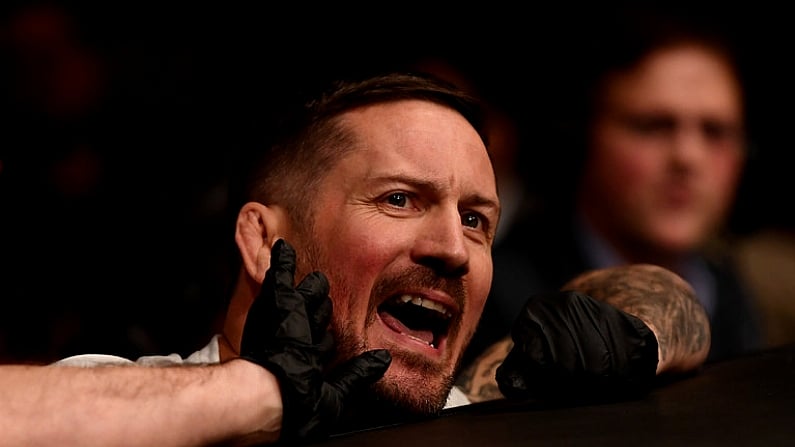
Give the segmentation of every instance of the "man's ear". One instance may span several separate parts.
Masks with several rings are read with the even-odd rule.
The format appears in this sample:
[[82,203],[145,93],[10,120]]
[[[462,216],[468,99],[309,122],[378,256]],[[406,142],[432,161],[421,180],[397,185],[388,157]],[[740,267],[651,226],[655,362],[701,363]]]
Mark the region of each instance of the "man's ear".
[[243,266],[251,277],[261,283],[270,264],[270,258],[271,248],[277,240],[284,237],[284,233],[287,226],[287,216],[285,210],[278,206],[268,206],[255,202],[247,202],[239,211],[236,224],[235,239],[242,258]]

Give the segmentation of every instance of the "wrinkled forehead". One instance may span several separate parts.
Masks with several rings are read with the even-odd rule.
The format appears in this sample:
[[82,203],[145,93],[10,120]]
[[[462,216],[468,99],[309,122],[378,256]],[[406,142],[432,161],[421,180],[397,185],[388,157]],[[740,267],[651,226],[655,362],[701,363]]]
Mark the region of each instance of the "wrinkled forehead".
[[358,168],[364,175],[407,173],[462,190],[472,190],[496,199],[496,184],[492,165],[485,144],[475,129],[463,116],[453,109],[433,102],[420,100],[401,100],[362,107],[347,112],[340,116],[340,122],[351,131],[355,141],[354,148],[344,157],[358,162],[348,164],[346,168]]

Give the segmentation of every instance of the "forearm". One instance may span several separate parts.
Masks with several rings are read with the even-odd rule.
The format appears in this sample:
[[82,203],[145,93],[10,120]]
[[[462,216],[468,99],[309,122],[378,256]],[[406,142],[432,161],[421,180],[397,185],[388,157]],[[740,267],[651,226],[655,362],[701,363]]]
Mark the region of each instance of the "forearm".
[[654,333],[657,338],[659,351],[657,373],[689,371],[702,365],[706,359],[710,345],[710,330],[709,321],[703,306],[699,303],[691,286],[680,277],[668,270],[649,265],[634,265],[619,268],[602,270],[582,274],[564,286],[563,290],[575,290],[612,305],[617,308],[642,320]]
[[157,368],[134,366],[115,366],[88,368],[41,366],[0,366],[0,427],[0,445],[19,446],[35,445],[86,446],[200,446],[230,440],[261,443],[276,440],[281,423],[281,398],[276,378],[261,367],[242,360],[235,360],[222,365]]
[[[706,313],[689,284],[671,271],[653,265],[631,265],[585,272],[562,287],[562,291],[574,291],[605,303],[640,320],[652,331],[657,342],[656,374],[690,371],[704,364],[710,347],[710,326]],[[547,335],[542,331],[555,329],[557,317],[570,322],[566,314],[571,306],[575,311],[572,315],[579,315],[586,307],[572,307],[581,301],[561,301],[561,307],[556,314],[548,315],[543,312],[553,303],[540,295],[532,302],[531,313],[522,316],[520,331],[524,336],[518,355],[505,374],[528,374],[524,369],[540,362],[548,367],[551,362],[563,362],[559,366],[570,373],[583,367],[581,363],[565,364],[565,349],[555,355],[554,350],[543,354],[534,344]],[[490,347],[459,375],[457,384],[473,402],[500,398],[502,394],[497,384],[496,372],[514,351],[514,340],[510,335]],[[592,315],[598,322],[597,329],[580,323],[574,326],[587,328],[578,337],[598,336],[604,322],[599,315]],[[552,346],[560,342],[564,348],[568,337],[565,331],[556,333],[544,342]],[[622,347],[604,347],[596,343],[597,348],[622,350]],[[602,371],[603,364],[596,361],[596,371]],[[575,297],[564,292],[559,299]],[[578,347],[574,359],[584,354]],[[649,363],[646,371],[651,375],[653,364]],[[531,381],[539,378],[527,376],[526,380]],[[623,340],[619,329],[618,340]],[[636,337],[641,334],[625,334]],[[618,368],[627,368],[625,363]],[[540,372],[546,367],[534,370]],[[544,330],[545,324],[551,325]]]

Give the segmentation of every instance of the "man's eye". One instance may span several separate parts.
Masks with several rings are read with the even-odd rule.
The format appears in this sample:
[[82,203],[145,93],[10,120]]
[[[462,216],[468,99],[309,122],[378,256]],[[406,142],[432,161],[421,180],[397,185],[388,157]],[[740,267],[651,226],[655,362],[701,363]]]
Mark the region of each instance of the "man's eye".
[[481,220],[479,216],[475,214],[467,214],[463,216],[462,217],[462,225],[474,228],[478,228],[481,223]]
[[734,144],[739,146],[742,145],[742,131],[737,126],[712,120],[707,120],[702,125],[702,132],[709,141],[716,144]]
[[408,198],[406,194],[397,192],[399,193],[393,193],[388,196],[387,201],[390,205],[397,207],[406,207],[407,205]]
[[665,120],[656,120],[652,119],[650,120],[637,120],[631,123],[633,130],[639,133],[645,134],[649,134],[667,132],[671,130],[674,126],[672,122]]

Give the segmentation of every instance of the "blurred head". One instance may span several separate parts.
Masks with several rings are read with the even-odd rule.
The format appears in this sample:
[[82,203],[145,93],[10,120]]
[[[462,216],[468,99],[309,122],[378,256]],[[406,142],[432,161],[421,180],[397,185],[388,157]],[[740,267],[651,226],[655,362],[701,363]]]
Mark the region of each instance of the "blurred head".
[[296,280],[316,269],[328,276],[334,308],[331,329],[338,345],[337,362],[373,348],[388,348],[394,360],[383,379],[377,383],[377,392],[409,410],[427,413],[437,412],[445,403],[459,360],[480,316],[490,286],[492,274],[491,247],[500,211],[493,169],[482,138],[475,106],[459,91],[425,78],[405,75],[390,75],[338,86],[328,94],[313,101],[283,128],[253,178],[250,199],[239,213],[236,238],[243,256],[243,266],[252,280],[261,283],[269,263],[269,250],[276,238],[283,238],[295,246],[298,257]]
[[650,42],[647,48],[638,48],[635,57],[628,57],[604,72],[593,86],[585,155],[577,202],[588,221],[630,261],[666,264],[703,245],[723,224],[732,206],[745,158],[744,106],[741,82],[730,53],[717,43],[694,35],[670,34],[668,38]]

